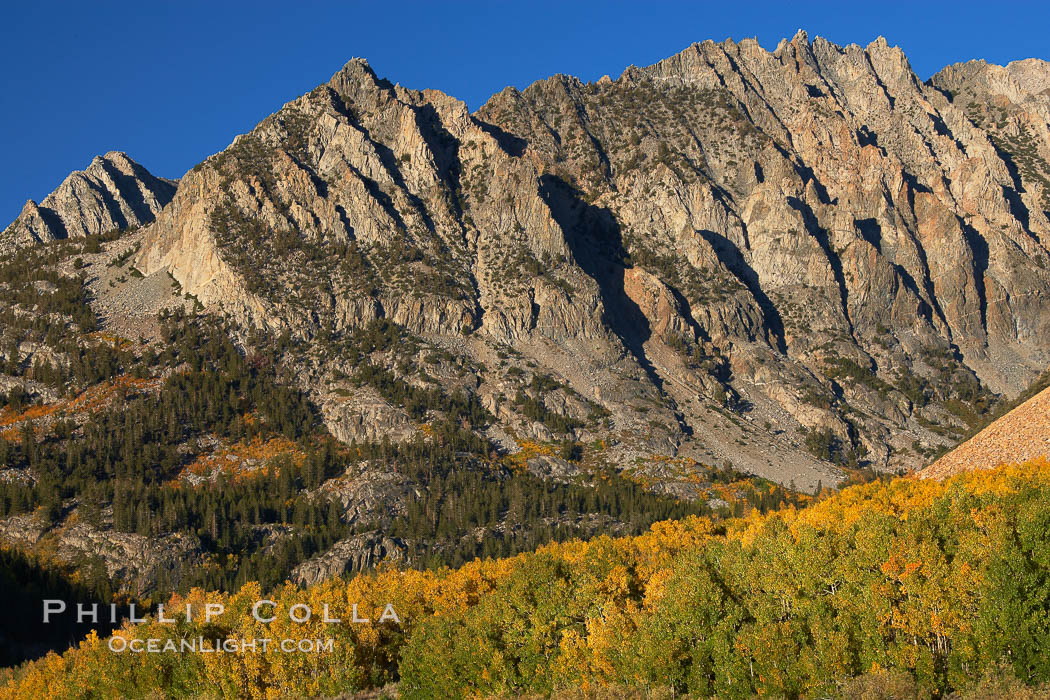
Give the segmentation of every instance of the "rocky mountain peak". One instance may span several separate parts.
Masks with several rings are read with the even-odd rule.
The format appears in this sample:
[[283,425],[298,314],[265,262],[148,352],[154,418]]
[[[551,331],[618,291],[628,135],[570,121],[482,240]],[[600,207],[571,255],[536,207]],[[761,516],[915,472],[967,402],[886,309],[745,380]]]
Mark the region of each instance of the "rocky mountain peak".
[[944,68],[930,79],[931,84],[949,91],[958,96],[978,98],[984,100],[997,96],[1014,105],[1025,104],[1037,110],[1044,109],[1050,102],[1050,63],[1039,59],[1025,59],[1000,66],[977,60],[953,64]]
[[152,222],[158,213],[175,195],[176,181],[156,177],[123,152],[111,151],[93,158],[86,170],[73,172],[51,193],[39,203],[29,199],[17,219],[0,234],[0,253],[28,244],[66,238],[75,238],[116,229],[136,227]]
[[347,83],[366,81],[373,84],[380,80],[365,58],[354,57],[332,76],[328,83],[331,87],[341,94],[347,93]]
[[1005,66],[1006,70],[1013,76],[1023,91],[1035,95],[1047,95],[1050,88],[1050,62],[1041,59],[1032,58],[1013,61]]

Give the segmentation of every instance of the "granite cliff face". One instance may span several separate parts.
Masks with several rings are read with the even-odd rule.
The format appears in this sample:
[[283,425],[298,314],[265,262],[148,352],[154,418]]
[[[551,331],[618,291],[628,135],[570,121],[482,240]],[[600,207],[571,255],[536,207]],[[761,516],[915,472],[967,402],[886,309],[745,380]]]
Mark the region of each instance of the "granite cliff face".
[[967,420],[995,395],[1016,393],[1050,362],[1047,190],[1050,150],[1046,63],[951,66],[923,84],[900,50],[879,39],[867,47],[841,47],[800,34],[768,53],[752,40],[698,43],[665,61],[588,84],[564,75],[497,94],[475,114],[449,95],[392,86],[355,58],[326,84],[289,104],[184,177],[172,201],[147,230],[135,264],[147,275],[164,269],[203,304],[249,325],[292,335],[304,349],[295,362],[300,383],[314,393],[336,435],[372,434],[387,415],[400,436],[415,432],[398,407],[333,399],[352,366],[339,351],[341,338],[379,318],[392,320],[424,344],[415,357],[373,357],[407,380],[475,393],[496,418],[507,450],[523,439],[556,440],[564,436],[524,407],[533,403],[568,420],[574,440],[612,435],[610,459],[624,466],[658,454],[722,463],[800,485],[837,478],[829,463],[909,468],[965,430]]
[[28,200],[18,218],[0,234],[0,253],[7,252],[23,245],[60,239],[81,237],[117,229],[136,227],[152,222],[160,210],[172,199],[177,182],[154,176],[124,153],[114,151],[95,157],[85,170],[73,172],[58,187],[38,204],[32,200]]
[[1039,210],[1045,218],[1050,207],[1050,183],[1047,179],[1050,137],[1050,63],[1036,59],[1027,59],[1000,66],[975,61],[948,66],[930,79],[931,84],[951,96],[954,104],[961,106],[972,121],[986,132],[998,155],[1007,167],[1015,192],[1029,194],[1013,212],[1027,225],[1028,206]]

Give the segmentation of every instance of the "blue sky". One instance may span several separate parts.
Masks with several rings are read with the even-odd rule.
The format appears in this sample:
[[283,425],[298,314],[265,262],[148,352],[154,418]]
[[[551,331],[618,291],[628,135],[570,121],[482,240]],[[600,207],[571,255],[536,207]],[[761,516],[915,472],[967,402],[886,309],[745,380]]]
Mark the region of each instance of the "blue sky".
[[906,51],[917,74],[924,79],[948,63],[980,57],[997,64],[1028,57],[1050,58],[1050,10],[1043,2],[1023,5],[954,2],[868,3],[860,9],[848,0],[826,3],[736,1],[715,3],[539,2],[300,2],[141,2],[9,3],[0,16],[0,95],[5,96],[0,114],[0,229],[16,217],[27,197],[40,200],[72,170],[84,168],[95,154],[122,149],[159,176],[177,177],[285,103],[326,80],[352,56],[365,56],[379,75],[412,88],[435,87],[466,101],[472,110],[509,83],[521,87],[555,73],[569,73],[591,81],[607,73],[615,77],[629,64],[648,65],[700,40],[754,37],[768,50],[800,28],[840,44],[867,44],[881,34]]

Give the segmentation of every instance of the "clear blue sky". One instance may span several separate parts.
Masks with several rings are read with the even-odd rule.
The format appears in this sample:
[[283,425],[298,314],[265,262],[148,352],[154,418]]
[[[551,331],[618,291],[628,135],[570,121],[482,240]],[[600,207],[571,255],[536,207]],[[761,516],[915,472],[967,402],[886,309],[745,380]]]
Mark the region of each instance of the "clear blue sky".
[[848,0],[825,3],[735,1],[711,3],[541,2],[334,2],[301,0],[240,2],[138,1],[7,3],[0,19],[0,93],[4,98],[0,116],[0,229],[14,218],[27,198],[40,200],[72,170],[84,168],[95,154],[122,149],[156,174],[176,178],[280,106],[324,81],[352,56],[365,56],[379,75],[412,88],[437,88],[466,101],[473,110],[508,83],[520,87],[555,73],[570,73],[587,80],[620,73],[628,64],[647,65],[701,40],[754,37],[768,50],[800,28],[840,44],[866,44],[881,34],[904,49],[922,80],[949,63],[979,57],[998,64],[1025,57],[1050,58],[1050,12],[1045,3],[1017,6],[1004,3],[926,2],[856,4]]

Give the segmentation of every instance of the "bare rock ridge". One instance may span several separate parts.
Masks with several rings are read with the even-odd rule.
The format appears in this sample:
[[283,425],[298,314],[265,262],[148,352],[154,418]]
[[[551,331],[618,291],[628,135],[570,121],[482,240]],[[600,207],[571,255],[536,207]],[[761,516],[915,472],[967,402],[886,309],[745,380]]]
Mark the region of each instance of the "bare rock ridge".
[[[881,38],[866,46],[839,46],[801,32],[769,52],[753,40],[697,43],[662,62],[590,84],[559,74],[522,90],[507,87],[472,114],[461,101],[433,90],[411,91],[379,77],[364,60],[354,58],[325,84],[293,101],[183,176],[169,204],[156,194],[134,263],[147,276],[168,272],[186,294],[239,324],[291,335],[298,348],[288,362],[337,437],[359,440],[425,434],[426,420],[347,379],[359,369],[353,334],[383,319],[398,324],[410,341],[368,355],[392,382],[477,397],[494,420],[488,434],[499,449],[514,451],[526,442],[603,441],[603,458],[672,493],[688,491],[690,462],[732,466],[803,488],[838,479],[838,467],[912,468],[962,435],[996,396],[1013,396],[1050,364],[1050,121],[1047,64],[1028,60],[1001,67],[975,62],[948,67],[925,83],[914,74],[904,53]],[[64,236],[105,229],[116,217],[90,230],[81,212],[88,209],[86,174],[72,178],[42,204],[64,221]],[[32,208],[4,234],[40,240],[59,237]]]
[[159,212],[174,196],[177,182],[154,176],[124,153],[114,151],[94,158],[86,170],[73,172],[52,192],[39,203],[28,200],[18,218],[0,234],[0,253],[31,243],[81,237],[117,229],[125,229],[151,223]]

